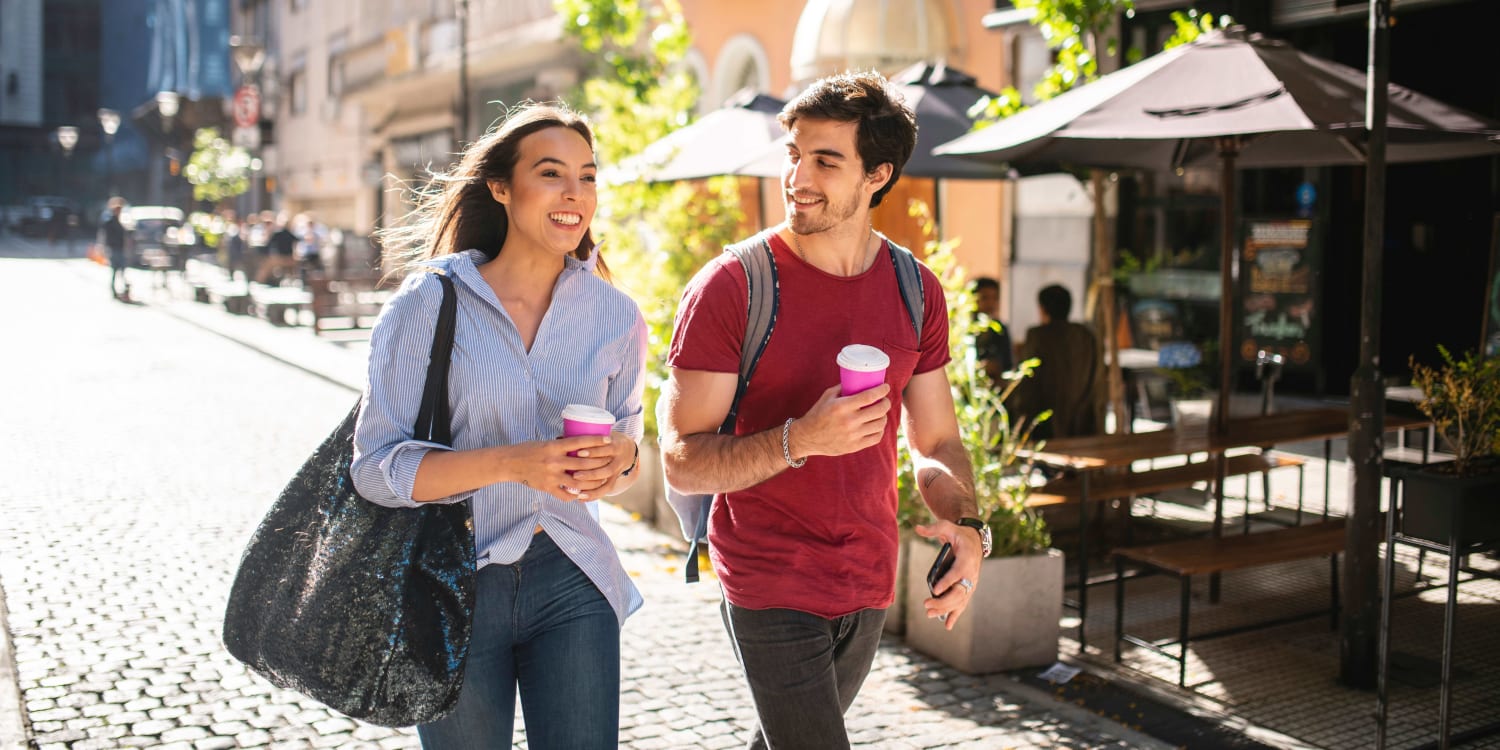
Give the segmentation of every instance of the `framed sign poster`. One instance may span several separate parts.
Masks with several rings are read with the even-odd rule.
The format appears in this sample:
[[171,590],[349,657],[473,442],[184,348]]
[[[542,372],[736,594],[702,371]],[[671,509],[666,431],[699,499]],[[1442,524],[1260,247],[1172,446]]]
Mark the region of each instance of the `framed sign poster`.
[[1281,355],[1288,369],[1316,367],[1320,356],[1320,294],[1321,256],[1313,239],[1314,221],[1306,218],[1271,218],[1245,220],[1240,260],[1240,297],[1237,303],[1239,323],[1239,361],[1253,363],[1261,350]]

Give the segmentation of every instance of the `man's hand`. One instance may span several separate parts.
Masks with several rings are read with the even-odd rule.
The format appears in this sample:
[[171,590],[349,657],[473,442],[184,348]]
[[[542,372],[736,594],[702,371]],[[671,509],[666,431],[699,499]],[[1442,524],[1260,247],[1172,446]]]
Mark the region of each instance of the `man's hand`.
[[937,519],[933,524],[913,527],[918,535],[941,543],[945,542],[952,545],[955,558],[952,568],[939,580],[934,588],[935,596],[924,600],[923,604],[929,618],[946,615],[945,628],[951,631],[970,603],[978,586],[984,547],[976,529]]
[[817,402],[800,418],[793,423],[788,437],[791,455],[798,458],[815,455],[834,456],[850,454],[878,444],[884,433],[891,404],[888,398],[890,386],[883,383],[875,387],[847,397],[839,397],[840,386],[836,385],[824,391]]

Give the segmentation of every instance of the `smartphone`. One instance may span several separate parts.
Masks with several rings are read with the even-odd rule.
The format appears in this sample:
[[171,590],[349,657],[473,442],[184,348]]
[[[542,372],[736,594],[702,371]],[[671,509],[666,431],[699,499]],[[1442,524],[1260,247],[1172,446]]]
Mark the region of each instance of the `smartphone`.
[[[936,597],[935,587],[940,579],[950,570],[954,563],[955,558],[952,549],[952,544],[944,543],[940,549],[934,562],[927,574],[927,583],[930,595]],[[946,623],[946,615],[939,615],[939,620]]]

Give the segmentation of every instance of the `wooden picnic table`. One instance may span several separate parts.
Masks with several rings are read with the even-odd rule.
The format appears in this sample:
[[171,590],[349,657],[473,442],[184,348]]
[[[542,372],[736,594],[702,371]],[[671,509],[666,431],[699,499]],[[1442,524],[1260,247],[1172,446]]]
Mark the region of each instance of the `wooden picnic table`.
[[[1228,450],[1323,440],[1325,465],[1323,518],[1327,519],[1330,476],[1326,463],[1331,459],[1331,439],[1348,434],[1351,420],[1349,410],[1338,408],[1316,408],[1259,416],[1230,418],[1224,433],[1215,433],[1211,426],[1184,430],[1169,429],[1155,432],[1107,434],[1049,440],[1038,449],[1018,451],[1021,456],[1077,475],[1081,486],[1078,575],[1078,597],[1075,606],[1079,614],[1079,644],[1084,647],[1087,610],[1088,565],[1088,509],[1092,499],[1089,486],[1093,476],[1106,469],[1129,469],[1135,462],[1203,453],[1219,464],[1217,479],[1213,482],[1214,512],[1213,537],[1222,537],[1223,513],[1224,455]],[[1424,418],[1396,415],[1385,415],[1384,430],[1412,429],[1428,424]],[[1211,583],[1211,599],[1217,600],[1217,575]]]

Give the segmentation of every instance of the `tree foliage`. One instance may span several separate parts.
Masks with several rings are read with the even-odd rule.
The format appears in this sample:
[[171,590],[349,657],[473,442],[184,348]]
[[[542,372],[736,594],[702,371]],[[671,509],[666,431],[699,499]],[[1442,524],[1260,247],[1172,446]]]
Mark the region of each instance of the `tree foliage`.
[[[1098,37],[1112,26],[1113,21],[1120,13],[1134,11],[1134,0],[1015,0],[1016,8],[1034,10],[1031,23],[1039,29],[1045,41],[1054,54],[1054,63],[1044,74],[1033,90],[1035,98],[1042,101],[1048,100],[1098,76]],[[975,114],[980,116],[976,130],[1027,108],[1021,95],[1015,87],[1006,87],[998,96],[985,98],[975,105]],[[1116,54],[1118,41],[1110,36],[1104,42],[1104,54]]]
[[194,150],[182,172],[193,187],[194,199],[215,203],[241,195],[249,189],[250,155],[245,149],[233,145],[222,137],[218,129],[207,126],[196,131],[194,138]]
[[[595,130],[597,155],[605,174],[676,128],[689,124],[698,89],[682,63],[691,41],[676,0],[554,0],[566,33],[579,47],[590,66],[582,86],[569,97],[573,105],[587,114]],[[594,236],[607,239],[604,250],[616,283],[640,304],[650,332],[646,398],[646,431],[655,433],[654,405],[666,372],[665,363],[677,301],[690,276],[740,234],[743,220],[735,178],[724,178],[694,183],[653,183],[627,178],[602,185]]]

